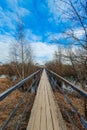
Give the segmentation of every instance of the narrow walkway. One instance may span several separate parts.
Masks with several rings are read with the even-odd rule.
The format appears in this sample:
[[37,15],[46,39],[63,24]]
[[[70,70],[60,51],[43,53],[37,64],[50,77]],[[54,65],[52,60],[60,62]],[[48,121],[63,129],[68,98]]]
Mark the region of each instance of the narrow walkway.
[[32,109],[30,118],[27,128],[27,130],[66,130],[65,124],[64,123],[60,112],[59,109],[54,100],[53,92],[52,92],[50,84],[48,80],[47,75],[45,71],[45,69],[42,74],[42,75],[38,88],[37,93],[34,104]]

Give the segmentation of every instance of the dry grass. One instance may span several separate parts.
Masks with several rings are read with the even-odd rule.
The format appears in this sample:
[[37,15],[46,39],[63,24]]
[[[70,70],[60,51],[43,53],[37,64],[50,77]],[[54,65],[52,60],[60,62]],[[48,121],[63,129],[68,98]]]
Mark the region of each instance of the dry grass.
[[[20,99],[24,94],[25,93],[19,90],[15,90],[17,91],[12,92],[9,96],[2,101],[0,103],[0,129],[1,127],[8,118],[13,109],[17,106],[16,105]],[[29,117],[34,100],[35,96],[35,95],[31,93],[28,93],[24,101],[21,105],[19,109],[16,113],[14,117],[9,124],[6,129],[7,130],[14,130],[16,126],[20,116],[22,115],[24,107],[26,104],[29,98],[30,103],[26,111],[26,113],[27,113],[23,119],[23,123],[20,129],[24,130],[24,128],[25,130],[29,119]],[[9,78],[3,78],[1,79],[0,80],[0,93],[1,93],[3,92],[11,86],[13,85],[13,84]]]
[[6,89],[10,88],[13,84],[11,80],[9,79],[11,78],[0,78],[0,93],[4,92]]
[[[58,91],[55,91],[54,94],[56,98],[58,104],[63,117],[68,129],[69,130],[73,130],[73,129],[72,125],[67,116],[65,112],[65,109],[68,113],[69,111],[70,116],[74,123],[77,129],[78,130],[85,130],[85,129],[82,125],[78,117],[78,116],[75,115],[70,106],[70,105],[67,104],[65,100],[63,95]],[[82,98],[80,96],[80,98],[67,94],[68,97],[72,103],[82,116],[83,114],[84,116],[84,102]]]

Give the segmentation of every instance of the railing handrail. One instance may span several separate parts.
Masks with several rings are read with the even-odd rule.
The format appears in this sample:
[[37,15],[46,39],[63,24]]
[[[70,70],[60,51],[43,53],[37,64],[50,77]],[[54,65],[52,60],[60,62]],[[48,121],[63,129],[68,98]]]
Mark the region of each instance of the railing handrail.
[[41,70],[41,69],[37,71],[27,77],[19,82],[15,85],[11,87],[2,93],[0,95],[0,101],[1,101],[7,97],[10,93],[21,87],[24,83],[35,75],[39,73]]
[[47,70],[47,71],[54,75],[64,82],[69,85],[76,91],[80,93],[80,95],[81,95],[86,98],[87,98],[87,92],[86,92],[72,83],[62,77],[54,72],[48,69]]

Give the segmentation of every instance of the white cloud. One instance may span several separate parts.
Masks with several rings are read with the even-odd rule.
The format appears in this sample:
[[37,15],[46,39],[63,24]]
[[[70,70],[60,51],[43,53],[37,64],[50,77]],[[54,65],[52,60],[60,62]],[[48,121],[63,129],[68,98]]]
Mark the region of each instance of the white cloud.
[[[58,51],[58,45],[56,44],[51,44],[40,42],[31,42],[30,44],[32,52],[34,58],[33,59],[35,63],[43,64],[47,62],[48,61],[52,60],[54,57],[54,52],[57,51]],[[10,48],[13,42],[14,43],[16,42],[14,38],[9,35],[0,35],[0,40],[1,38],[0,45],[0,62],[5,62],[9,61],[11,57],[9,57],[10,52]],[[66,55],[67,53],[67,51],[70,47],[74,53],[76,53],[78,48],[77,46],[67,47],[69,48],[64,48],[64,46],[60,45],[60,46],[62,50],[62,54]],[[63,60],[64,63],[67,63],[65,62],[67,61]]]
[[10,47],[13,42],[15,42],[15,39],[9,35],[0,35],[0,62],[6,63],[4,62],[9,62],[10,58],[9,55],[10,57]]
[[28,42],[33,42],[31,41],[36,42],[41,41],[42,37],[34,34],[33,33],[30,29],[27,29],[25,30],[26,34],[26,39],[30,41]]
[[55,41],[65,38],[64,37],[66,36],[62,33],[53,33],[55,34],[50,33],[48,37],[48,41],[52,41],[50,40]]
[[82,29],[84,28],[79,27],[81,28],[76,28],[72,30],[68,30],[67,29],[66,34],[68,34],[72,36],[72,34],[76,37],[80,39],[80,37],[81,39],[83,35],[84,37],[85,31]]
[[8,56],[9,52],[9,42],[6,43],[6,44],[2,42],[0,42],[0,62],[4,62],[3,63],[8,61],[8,60],[9,54]]
[[29,12],[26,8],[21,7],[18,7],[16,11],[16,12],[19,16],[23,17],[29,14],[30,14],[30,10]]
[[[54,52],[57,50],[57,45],[50,45],[46,43],[40,42],[31,42],[30,44],[31,48],[35,63],[44,64],[45,62],[53,59]],[[1,38],[0,45],[0,62],[8,62],[6,61],[10,60],[9,53],[10,55],[10,48],[13,42],[14,44],[16,42],[14,38],[12,36],[8,35],[0,35],[0,40]]]
[[13,26],[12,20],[13,20],[15,19],[11,19],[15,17],[16,16],[12,16],[14,15],[10,12],[9,11],[5,12],[4,11],[0,6],[0,27],[8,26],[9,27],[13,29],[14,29],[14,24]]
[[50,45],[46,43],[38,42],[34,42],[36,43],[31,43],[32,51],[33,49],[33,54],[35,58],[35,61],[41,64],[44,64],[45,62],[53,59],[54,52],[57,50],[57,45]]
[[[52,13],[54,17],[55,22],[57,22],[57,23],[61,21],[58,19],[62,18],[60,19],[62,20],[64,21],[66,18],[65,12],[68,10],[68,4],[67,4],[64,2],[60,0],[48,0],[48,4],[50,13]],[[49,21],[51,20],[50,18]]]
[[8,2],[9,7],[10,5],[11,10],[14,10],[12,11],[8,10],[10,9],[6,10],[4,10],[1,6],[0,9],[0,27],[4,28],[2,27],[8,27],[9,29],[13,29],[14,31],[15,27],[15,24],[13,23],[18,22],[18,18],[19,20],[18,16],[21,17],[25,17],[25,16],[30,14],[29,10],[25,8],[18,6],[18,4],[17,0],[13,1],[14,0],[7,0]]
[[82,28],[78,28],[74,30],[74,35],[77,37],[82,37],[85,33],[83,29]]
[[[31,13],[30,12],[28,9],[27,9],[21,6],[18,6],[20,5],[18,4],[23,2],[23,0],[7,0],[9,8],[10,6],[11,8],[14,12],[15,13],[21,17],[23,17]],[[22,4],[21,3],[21,5],[22,5]]]

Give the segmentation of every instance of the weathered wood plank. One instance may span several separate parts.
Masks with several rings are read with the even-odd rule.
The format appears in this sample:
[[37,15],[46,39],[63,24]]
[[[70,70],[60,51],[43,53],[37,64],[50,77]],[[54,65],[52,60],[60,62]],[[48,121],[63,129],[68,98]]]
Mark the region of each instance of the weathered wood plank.
[[47,77],[46,75],[47,82],[46,82],[48,87],[47,88],[49,100],[51,112],[53,121],[54,129],[55,130],[66,130],[66,125],[64,123],[61,113],[59,109],[59,107],[57,107],[57,105],[54,100],[54,96],[49,82]]
[[[35,119],[36,121],[37,110],[39,110],[38,107],[40,103],[40,97],[39,99],[41,91],[40,87],[41,85],[41,81],[39,85],[37,92],[38,90],[38,92],[35,99],[34,104],[32,109],[30,118],[27,128],[27,130],[33,130],[35,125],[35,121],[36,123]],[[38,116],[38,118],[39,118],[39,117]],[[37,124],[37,126],[38,126],[38,125]]]
[[59,110],[59,108],[57,113],[57,108],[55,103],[52,90],[46,74],[45,70],[44,70],[39,84],[36,97],[35,100],[31,113],[30,119],[27,127],[27,130],[66,130],[64,126],[63,128],[61,125],[65,125],[64,123],[62,124],[60,120],[61,119],[63,123],[62,116],[61,118],[58,116],[61,116],[61,114]]
[[[41,111],[41,126],[40,130],[46,130],[47,129],[46,120],[46,105],[45,98],[46,94],[44,90],[45,90],[44,85],[46,84],[43,84],[42,87],[42,97],[40,98],[42,98]],[[45,81],[45,78],[43,78],[43,82],[42,83],[46,82]]]
[[45,89],[46,97],[46,109],[47,121],[47,130],[53,130],[53,123],[51,115],[51,111],[49,102],[48,97],[47,89],[47,85],[45,85]]

